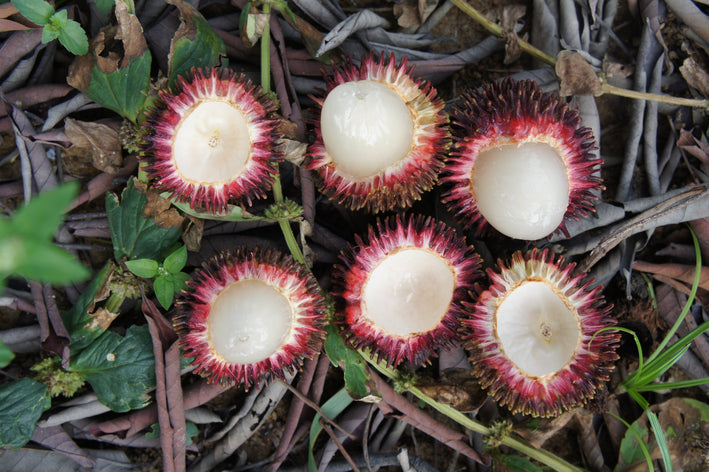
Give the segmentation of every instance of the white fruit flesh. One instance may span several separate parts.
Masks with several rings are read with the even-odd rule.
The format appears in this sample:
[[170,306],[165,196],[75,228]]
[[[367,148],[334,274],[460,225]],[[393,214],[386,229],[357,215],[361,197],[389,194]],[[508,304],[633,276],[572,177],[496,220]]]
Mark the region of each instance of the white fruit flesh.
[[428,331],[437,326],[447,312],[453,296],[455,281],[455,275],[452,268],[444,260],[428,251],[419,249],[405,249],[385,258],[372,272],[363,290],[363,311],[366,317],[382,330],[392,335],[405,336]]
[[394,165],[407,156],[412,144],[414,126],[412,116],[407,105],[397,93],[384,84],[376,81],[365,80],[344,83],[336,87],[329,93],[324,102],[321,115],[321,129],[324,144],[338,171],[355,179],[366,179]]
[[267,358],[279,349],[287,339],[291,329],[293,312],[290,303],[278,290],[259,280],[247,279],[232,283],[221,291],[213,303],[208,322],[209,336],[213,349],[228,362],[240,364],[256,363]]
[[509,237],[525,240],[536,240],[547,236],[555,231],[562,222],[568,206],[569,198],[569,186],[567,170],[564,162],[555,149],[546,143],[529,142],[519,145],[509,144],[491,148],[480,153],[476,160],[472,177],[473,192],[480,212],[493,227]]
[[530,281],[522,284],[506,296],[496,312],[495,323],[497,335],[508,358],[523,371],[532,376],[542,376],[553,373],[563,368],[571,359],[580,341],[580,326],[576,314],[565,304],[557,293],[546,283],[538,281]]
[[244,167],[249,157],[251,146],[248,126],[240,110],[226,102],[218,101],[205,101],[197,104],[179,124],[173,142],[173,155],[178,172],[187,180],[197,183],[210,183],[229,182],[238,176]]

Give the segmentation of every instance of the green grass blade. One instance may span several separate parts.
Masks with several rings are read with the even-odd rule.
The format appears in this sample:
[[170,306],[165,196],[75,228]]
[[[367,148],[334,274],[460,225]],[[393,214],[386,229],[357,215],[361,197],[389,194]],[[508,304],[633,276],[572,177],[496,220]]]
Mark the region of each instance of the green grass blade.
[[[322,405],[321,410],[328,418],[335,418],[354,401],[345,388],[342,388],[330,398]],[[309,437],[308,454],[308,468],[309,472],[317,472],[317,465],[314,458],[313,449],[316,440],[322,428],[320,421],[322,417],[318,412],[315,416],[311,424]]]
[[638,392],[648,391],[656,391],[668,389],[674,389],[689,388],[706,384],[709,384],[709,377],[704,377],[704,378],[681,381],[664,383],[652,384],[647,385],[635,388]]

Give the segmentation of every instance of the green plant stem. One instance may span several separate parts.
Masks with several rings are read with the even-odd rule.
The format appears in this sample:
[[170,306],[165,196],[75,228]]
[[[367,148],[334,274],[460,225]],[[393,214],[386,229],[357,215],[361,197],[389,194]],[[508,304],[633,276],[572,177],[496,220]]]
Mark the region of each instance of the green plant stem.
[[104,307],[108,312],[113,313],[119,313],[120,308],[123,303],[125,299],[125,295],[122,293],[112,293],[106,303]]
[[[270,83],[270,77],[271,73],[270,66],[270,24],[267,20],[261,38],[261,85],[265,93],[269,94],[271,92]],[[295,260],[305,266],[305,259],[296,239],[288,220],[279,218],[278,223],[290,252]],[[284,199],[280,179],[280,175],[277,171],[274,176],[274,183],[272,187],[275,202],[278,204],[284,203]],[[271,14],[271,6],[269,2],[265,2],[263,6],[263,14]]]
[[[270,82],[271,77],[270,62],[270,19],[265,23],[261,38],[261,46],[260,50],[261,54],[261,86],[266,93],[271,93]],[[269,2],[265,2],[263,6],[263,13],[270,16],[271,10],[271,6]]]
[[[492,21],[464,0],[452,0],[453,4],[480,24],[491,33],[506,41],[507,33],[503,27]],[[536,58],[553,66],[556,65],[556,58],[540,50],[524,40],[517,38],[517,42],[522,50]]]
[[601,86],[602,93],[606,93],[618,96],[635,99],[654,101],[673,105],[694,107],[699,108],[709,108],[709,100],[675,97],[668,95],[645,92],[640,92],[611,85],[604,81],[602,81]]
[[[500,444],[510,447],[545,465],[558,472],[583,472],[583,469],[577,467],[550,452],[540,448],[536,448],[522,439],[517,439],[510,436],[505,436],[500,439]],[[407,387],[406,390],[425,403],[471,431],[488,436],[494,434],[491,429],[465,415],[451,406],[437,401],[428,396],[416,387]],[[365,353],[360,352],[363,356],[376,370],[390,379],[395,379],[395,373],[393,369],[387,367],[383,364],[378,363]]]

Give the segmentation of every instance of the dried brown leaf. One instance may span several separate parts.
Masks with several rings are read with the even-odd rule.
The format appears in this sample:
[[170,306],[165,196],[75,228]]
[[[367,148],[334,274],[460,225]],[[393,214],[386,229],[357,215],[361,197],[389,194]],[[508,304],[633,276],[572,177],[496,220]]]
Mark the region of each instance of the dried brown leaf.
[[429,381],[422,385],[416,385],[419,389],[438,402],[451,405],[456,409],[465,413],[476,411],[484,403],[488,396],[486,392],[480,388],[479,382],[472,376],[470,370],[460,369],[449,369],[445,371],[445,378],[434,381]]
[[31,52],[41,43],[42,30],[38,29],[33,31],[27,32],[18,31],[13,33],[5,40],[0,48],[0,77],[6,75],[18,61]]
[[580,54],[574,51],[565,50],[558,53],[556,68],[556,73],[561,82],[559,95],[563,96],[582,95],[592,95],[597,96],[602,93],[600,80],[591,66]]
[[397,19],[397,24],[401,27],[405,29],[413,28],[414,29],[421,25],[421,19],[418,0],[405,0],[404,2],[396,3],[393,8],[394,15]]
[[140,192],[146,194],[147,200],[143,212],[143,217],[153,219],[158,226],[163,228],[176,227],[181,226],[184,221],[184,217],[173,207],[169,200],[162,197],[159,191],[152,188],[148,188],[145,184],[136,181],[136,187]]
[[32,441],[64,455],[70,458],[83,467],[87,468],[91,468],[95,467],[96,463],[95,459],[91,457],[77,445],[69,435],[62,427],[57,425],[49,427],[37,427],[32,436]]
[[702,260],[707,262],[705,264],[709,264],[709,217],[704,218],[691,221],[690,224],[698,240],[701,251]]
[[[108,74],[127,66],[132,59],[139,57],[147,50],[147,45],[140,22],[136,16],[129,13],[127,3],[123,0],[117,0],[115,11],[118,24],[103,29],[89,42],[89,54],[78,56],[70,66],[67,83],[78,90],[87,91],[91,80],[91,72],[94,66],[98,67],[101,72]],[[118,48],[114,45],[117,41],[122,43],[122,47]]]
[[[691,286],[694,280],[696,268],[694,265],[689,265],[670,263],[658,264],[642,261],[635,261],[633,268],[639,271],[671,278],[682,282]],[[705,290],[709,290],[709,267],[702,267],[701,272],[699,286]]]
[[679,68],[681,74],[690,86],[696,89],[705,97],[709,97],[709,75],[694,58],[690,56],[685,59],[683,63]]
[[88,151],[91,156],[93,165],[96,169],[111,174],[115,174],[123,164],[122,149],[118,131],[110,126],[101,123],[80,121],[67,118],[65,122],[65,133],[75,147],[84,152]]
[[10,20],[4,19],[0,19],[0,33],[5,33],[15,31],[25,31],[30,30],[35,28]]
[[189,221],[187,229],[182,236],[182,240],[189,252],[199,252],[204,231],[204,219],[198,218],[188,215],[187,217]]
[[678,147],[684,151],[695,157],[705,164],[709,166],[709,144],[705,135],[703,133],[700,140],[692,135],[689,131],[682,129],[684,130],[680,130],[680,136],[677,142]]

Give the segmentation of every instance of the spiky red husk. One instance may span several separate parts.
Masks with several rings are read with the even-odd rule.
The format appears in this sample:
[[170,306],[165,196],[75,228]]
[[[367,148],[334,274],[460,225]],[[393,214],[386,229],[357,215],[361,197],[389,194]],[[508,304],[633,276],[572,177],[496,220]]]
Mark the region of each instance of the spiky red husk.
[[[325,334],[322,328],[326,321],[326,308],[316,280],[313,275],[289,256],[272,249],[242,247],[216,256],[203,264],[203,266],[187,284],[189,288],[182,291],[175,304],[178,312],[173,321],[186,357],[194,357],[195,372],[208,377],[210,381],[225,384],[249,386],[272,376],[283,378],[285,372],[295,373],[304,358],[310,358],[319,352]],[[257,279],[278,290],[290,302],[294,315],[290,333],[278,351],[262,361],[249,364],[230,363],[217,353],[210,343],[207,321],[210,315],[211,305],[221,291],[231,283],[245,279]]]
[[[345,338],[356,348],[370,349],[377,361],[385,360],[388,365],[395,366],[406,360],[413,364],[420,365],[427,363],[437,349],[450,347],[460,339],[461,318],[465,315],[464,301],[471,302],[471,294],[476,282],[482,275],[480,268],[481,260],[471,247],[449,227],[428,217],[417,216],[403,217],[398,216],[377,222],[376,228],[370,227],[366,240],[357,235],[355,241],[341,257],[343,264],[335,267],[334,272],[335,295],[345,303],[338,311],[337,322]],[[371,322],[362,309],[363,289],[371,273],[387,256],[408,248],[422,248],[445,260],[454,270],[454,292],[447,312],[436,326],[428,331],[404,336],[388,333]]]
[[466,92],[462,96],[463,102],[454,111],[452,122],[454,142],[450,158],[441,174],[441,183],[447,185],[443,200],[455,214],[456,218],[468,229],[473,229],[479,236],[492,228],[478,209],[472,186],[472,175],[477,157],[482,151],[503,144],[536,141],[545,142],[556,149],[566,164],[569,182],[569,203],[563,221],[557,230],[566,233],[565,223],[569,220],[577,220],[595,211],[593,202],[599,198],[600,191],[603,187],[598,172],[603,161],[593,153],[596,147],[591,128],[580,126],[581,120],[577,111],[572,109],[554,93],[544,93],[532,80],[520,81],[507,78],[501,81],[489,83],[476,90]]
[[[238,75],[227,69],[213,69],[206,71],[193,69],[189,80],[179,76],[173,91],[163,91],[154,107],[149,113],[144,129],[148,132],[142,145],[142,160],[148,164],[146,169],[158,189],[172,193],[175,198],[182,202],[188,202],[192,208],[204,207],[209,211],[225,211],[229,202],[251,204],[254,199],[265,198],[274,180],[273,176],[283,158],[277,142],[282,138],[276,114],[277,107],[263,92],[259,86],[254,85],[242,75]],[[180,175],[175,164],[172,146],[179,124],[198,103],[212,100],[226,102],[238,108],[248,125],[251,144],[251,154],[241,173],[229,182],[210,184],[187,179]]]
[[354,210],[363,209],[373,213],[408,207],[421,198],[422,193],[431,189],[438,182],[438,174],[444,165],[449,144],[448,115],[443,111],[445,104],[429,82],[411,77],[406,57],[398,67],[393,53],[387,62],[384,52],[377,62],[371,52],[358,67],[348,60],[340,67],[334,66],[334,77],[325,77],[327,88],[324,98],[312,97],[322,109],[325,98],[337,86],[349,81],[371,80],[385,83],[399,94],[412,112],[414,123],[414,142],[408,156],[397,164],[374,176],[360,180],[353,180],[339,171],[324,146],[319,117],[315,124],[315,142],[309,147],[305,167],[315,171],[314,178],[321,192],[329,198]]
[[[470,334],[466,335],[466,346],[471,352],[470,360],[473,365],[473,372],[479,379],[481,384],[501,405],[505,405],[513,412],[545,417],[558,415],[563,411],[582,405],[594,396],[609,378],[618,357],[616,351],[619,338],[617,331],[606,331],[596,334],[601,329],[614,326],[617,321],[609,315],[613,306],[606,305],[601,292],[602,286],[591,287],[592,281],[583,274],[573,275],[574,264],[565,265],[563,258],[554,259],[554,255],[547,250],[541,251],[534,249],[526,258],[519,251],[513,255],[511,264],[506,267],[502,261],[498,261],[499,271],[487,270],[491,286],[480,295],[475,305],[469,307],[473,316],[463,321],[470,329]],[[558,295],[566,298],[567,303],[576,309],[581,329],[581,338],[573,357],[564,367],[557,372],[539,377],[526,374],[506,356],[497,335],[496,312],[504,298],[526,281],[543,281],[554,287]]]

